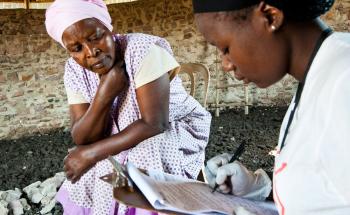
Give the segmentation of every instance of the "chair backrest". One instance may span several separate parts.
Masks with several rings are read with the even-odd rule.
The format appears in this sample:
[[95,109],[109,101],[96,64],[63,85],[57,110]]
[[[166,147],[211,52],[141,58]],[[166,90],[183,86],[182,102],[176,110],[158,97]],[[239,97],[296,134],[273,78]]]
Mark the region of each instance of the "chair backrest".
[[189,77],[191,82],[191,86],[190,95],[193,96],[194,96],[195,93],[196,83],[195,73],[199,73],[203,78],[204,84],[204,97],[203,106],[206,107],[208,91],[209,89],[209,85],[210,77],[209,70],[203,64],[197,63],[185,63],[181,65],[179,73],[186,73]]

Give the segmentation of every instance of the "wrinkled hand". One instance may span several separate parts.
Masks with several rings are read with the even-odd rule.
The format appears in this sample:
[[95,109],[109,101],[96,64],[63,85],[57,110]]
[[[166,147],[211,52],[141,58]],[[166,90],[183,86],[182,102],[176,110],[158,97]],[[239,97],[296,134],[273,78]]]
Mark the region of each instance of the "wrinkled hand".
[[124,61],[120,61],[120,62],[115,63],[111,70],[105,74],[101,75],[100,79],[99,92],[97,92],[105,97],[105,98],[114,100],[115,96],[116,97],[127,87],[128,83],[128,77],[124,68]]
[[271,181],[265,172],[261,169],[259,169],[254,173],[250,171],[238,161],[228,164],[231,155],[227,154],[223,154],[213,158],[208,161],[205,169],[205,173],[210,186],[213,188],[216,182],[219,186],[218,190],[223,193],[230,193],[234,195],[255,200],[265,200],[271,191]]
[[90,168],[94,166],[96,162],[94,158],[94,152],[91,145],[80,145],[73,148],[69,149],[68,155],[64,158],[64,170],[66,174],[67,179],[73,183],[77,182],[83,174],[89,170]]

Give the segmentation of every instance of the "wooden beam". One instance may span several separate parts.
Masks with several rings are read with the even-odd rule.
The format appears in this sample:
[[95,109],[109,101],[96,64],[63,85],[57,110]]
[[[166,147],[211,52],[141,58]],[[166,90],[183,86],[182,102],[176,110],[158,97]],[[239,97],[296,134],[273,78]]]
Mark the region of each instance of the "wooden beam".
[[25,9],[29,9],[29,0],[24,0],[25,8]]

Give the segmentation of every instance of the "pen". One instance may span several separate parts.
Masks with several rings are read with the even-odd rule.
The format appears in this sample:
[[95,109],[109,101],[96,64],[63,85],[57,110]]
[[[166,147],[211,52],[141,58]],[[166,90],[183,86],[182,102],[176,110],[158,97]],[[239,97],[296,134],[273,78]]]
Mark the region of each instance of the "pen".
[[[230,159],[228,163],[232,163],[239,158],[239,157],[244,151],[245,144],[245,140],[242,141],[242,142],[236,150],[234,154],[231,159]],[[212,188],[212,193],[215,192],[219,185],[216,182],[215,185],[213,189]]]

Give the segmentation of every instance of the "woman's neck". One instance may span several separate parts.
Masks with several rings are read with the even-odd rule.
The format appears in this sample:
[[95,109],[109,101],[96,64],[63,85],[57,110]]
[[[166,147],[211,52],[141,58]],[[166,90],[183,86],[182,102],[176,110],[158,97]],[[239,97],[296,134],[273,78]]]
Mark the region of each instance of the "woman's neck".
[[291,58],[290,69],[288,73],[298,80],[300,82],[304,82],[305,73],[307,72],[310,61],[313,56],[312,55],[317,45],[317,41],[318,41],[323,31],[329,27],[323,23],[319,18],[315,20],[308,23],[289,23],[289,27],[286,33],[290,35],[290,45],[292,52]]

